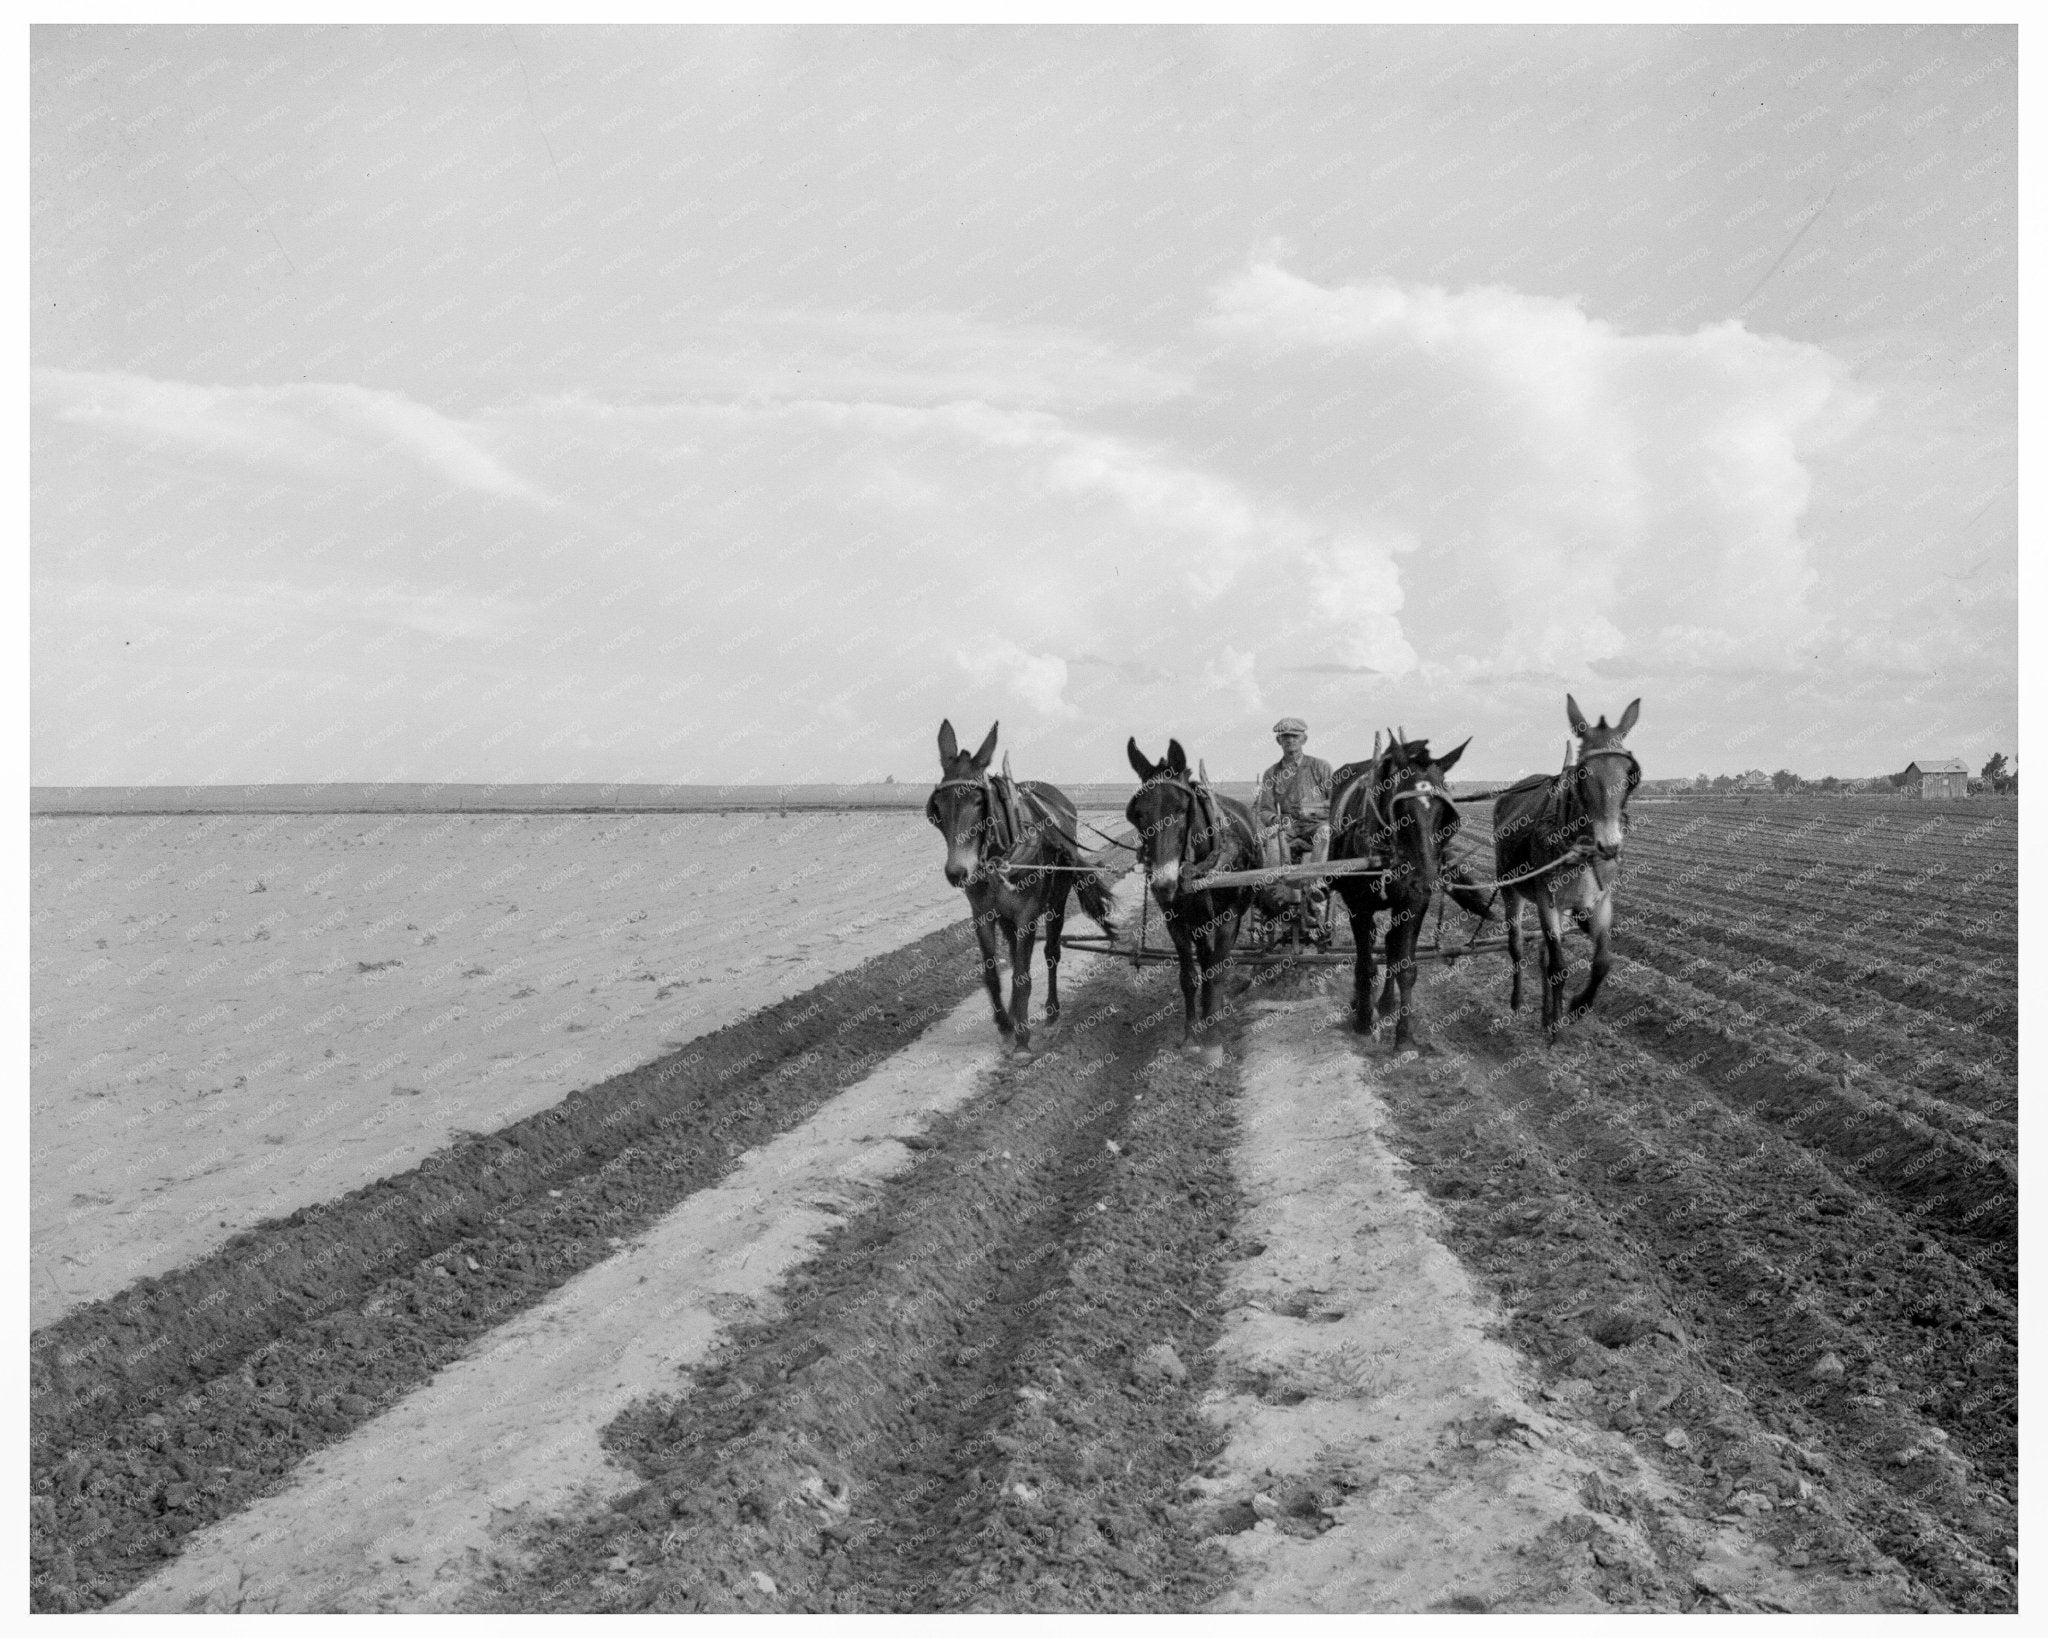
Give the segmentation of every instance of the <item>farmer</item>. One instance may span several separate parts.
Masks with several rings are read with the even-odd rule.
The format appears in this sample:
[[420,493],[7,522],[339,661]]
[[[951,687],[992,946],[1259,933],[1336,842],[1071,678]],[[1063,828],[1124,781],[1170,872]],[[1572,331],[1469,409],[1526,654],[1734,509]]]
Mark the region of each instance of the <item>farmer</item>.
[[1302,718],[1288,716],[1276,723],[1273,731],[1283,753],[1279,761],[1263,773],[1253,809],[1263,828],[1278,831],[1289,854],[1293,844],[1306,844],[1308,861],[1321,864],[1327,859],[1330,842],[1329,809],[1333,771],[1328,763],[1302,753],[1308,731]]

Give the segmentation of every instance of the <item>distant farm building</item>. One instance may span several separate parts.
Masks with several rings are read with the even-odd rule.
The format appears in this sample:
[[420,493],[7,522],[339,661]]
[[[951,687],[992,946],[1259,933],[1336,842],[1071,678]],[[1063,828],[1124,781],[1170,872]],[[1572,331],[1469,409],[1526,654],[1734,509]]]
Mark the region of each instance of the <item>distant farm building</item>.
[[1769,775],[1759,769],[1751,769],[1742,775],[1739,782],[1742,788],[1753,790],[1765,790],[1771,788],[1771,780]]
[[1925,799],[1962,798],[1968,795],[1968,769],[1963,761],[1955,759],[1914,761],[1907,766],[1905,788],[1907,792]]

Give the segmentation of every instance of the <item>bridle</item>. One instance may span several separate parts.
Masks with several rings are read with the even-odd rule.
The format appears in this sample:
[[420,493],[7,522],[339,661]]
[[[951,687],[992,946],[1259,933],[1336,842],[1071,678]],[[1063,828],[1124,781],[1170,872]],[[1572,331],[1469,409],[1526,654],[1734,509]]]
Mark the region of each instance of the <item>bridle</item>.
[[[1226,826],[1225,815],[1215,805],[1207,789],[1180,775],[1161,768],[1140,786],[1140,793],[1155,785],[1167,786],[1186,793],[1189,803],[1187,821],[1184,825],[1179,854],[1182,884],[1194,875],[1203,857],[1211,857],[1221,849]],[[1211,844],[1207,855],[1197,856],[1194,852],[1194,840],[1198,822]],[[1149,871],[1154,862],[1149,856],[1152,839],[1150,835],[1142,835],[1143,861]]]
[[[1370,842],[1376,845],[1381,836],[1391,836],[1396,824],[1394,810],[1397,804],[1408,802],[1431,804],[1439,801],[1449,802],[1449,794],[1425,773],[1407,788],[1388,791],[1380,776],[1380,766],[1376,763],[1368,777],[1367,812],[1375,827]],[[1455,820],[1456,811],[1453,805],[1452,812]]]
[[1004,806],[997,800],[992,780],[985,771],[973,778],[946,778],[935,786],[926,804],[927,819],[936,827],[944,829],[937,813],[936,799],[939,792],[948,789],[972,790],[978,792],[984,805],[984,816],[975,827],[978,833],[976,854],[977,866],[987,867],[993,857],[999,862],[1015,844],[1015,837],[1004,838],[997,835]]
[[[1574,765],[1572,783],[1574,794],[1578,794],[1580,772],[1595,758],[1608,757],[1620,757],[1628,762],[1628,770],[1623,801],[1637,788],[1641,780],[1640,765],[1632,752],[1620,746],[1582,750]],[[1584,798],[1580,796],[1580,806],[1585,807]]]
[[[1633,753],[1623,746],[1608,746],[1581,750],[1573,766],[1568,789],[1583,818],[1590,819],[1590,813],[1581,788],[1583,771],[1594,758],[1624,758],[1628,764],[1620,821],[1625,833],[1627,826],[1626,801],[1641,782],[1640,765]],[[1620,851],[1618,847],[1614,857],[1619,859]]]

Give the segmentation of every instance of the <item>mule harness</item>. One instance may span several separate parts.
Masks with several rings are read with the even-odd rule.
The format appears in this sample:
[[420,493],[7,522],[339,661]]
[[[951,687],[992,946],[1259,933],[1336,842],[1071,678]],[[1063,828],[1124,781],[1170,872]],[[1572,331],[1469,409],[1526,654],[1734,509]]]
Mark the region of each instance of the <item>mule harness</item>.
[[[1008,856],[1028,830],[1043,831],[1070,848],[1076,857],[1085,857],[1087,850],[1060,828],[1034,792],[1020,789],[1015,780],[1001,780],[985,772],[973,779],[951,778],[940,781],[932,793],[947,789],[966,789],[980,791],[990,812],[977,847],[977,862],[1006,874],[1013,868],[1032,873],[1094,873],[1099,867],[1083,863],[1072,865],[1053,863],[1012,866]],[[1019,799],[1031,809],[1031,822],[1027,827],[1019,811]],[[995,837],[991,847],[991,831],[1008,831]]]

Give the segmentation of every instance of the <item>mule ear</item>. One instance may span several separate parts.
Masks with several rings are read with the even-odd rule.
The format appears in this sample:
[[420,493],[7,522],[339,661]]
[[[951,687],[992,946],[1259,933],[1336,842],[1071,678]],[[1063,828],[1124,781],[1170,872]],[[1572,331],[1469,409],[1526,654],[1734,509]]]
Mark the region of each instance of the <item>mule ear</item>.
[[1206,771],[1205,758],[1198,765],[1198,783],[1204,786],[1208,786],[1209,780]]
[[1434,762],[1435,770],[1440,774],[1446,774],[1461,758],[1470,742],[1470,736],[1467,740],[1444,756]]
[[1589,724],[1572,696],[1568,693],[1566,703],[1568,722],[1576,734],[1583,736],[1588,732]]
[[1188,765],[1184,749],[1177,739],[1170,739],[1165,765],[1177,776],[1185,776]]
[[942,767],[949,767],[959,752],[955,731],[949,719],[944,719],[940,726],[938,736],[938,746]]
[[1127,755],[1131,765],[1141,781],[1150,781],[1154,776],[1156,768],[1137,747],[1134,736],[1127,743]]
[[1375,763],[1380,759],[1383,750],[1382,735],[1380,731],[1376,729],[1372,752],[1372,758]]
[[985,771],[993,755],[998,736],[999,723],[992,725],[986,737],[972,759],[972,764],[977,772]]
[[1635,724],[1639,716],[1640,698],[1632,700],[1624,712],[1615,730],[1617,736],[1625,736]]

